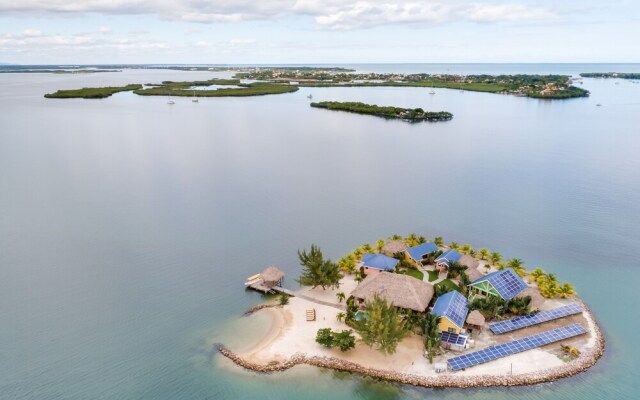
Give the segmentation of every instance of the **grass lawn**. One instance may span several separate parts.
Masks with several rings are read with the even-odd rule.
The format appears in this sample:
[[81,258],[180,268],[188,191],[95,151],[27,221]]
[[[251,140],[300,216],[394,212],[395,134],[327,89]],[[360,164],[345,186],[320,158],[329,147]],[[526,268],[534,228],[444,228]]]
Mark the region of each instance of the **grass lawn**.
[[457,285],[452,281],[450,279],[446,279],[441,282],[440,282],[434,286],[438,287],[436,286],[444,287],[445,289],[445,293],[453,290],[457,290],[459,289]]
[[428,281],[431,282],[432,282],[438,279],[438,272],[436,271],[428,271],[429,276]]
[[411,276],[417,279],[422,280],[423,280],[424,275],[421,271],[412,269],[407,269],[405,270],[400,270],[399,273],[400,273]]

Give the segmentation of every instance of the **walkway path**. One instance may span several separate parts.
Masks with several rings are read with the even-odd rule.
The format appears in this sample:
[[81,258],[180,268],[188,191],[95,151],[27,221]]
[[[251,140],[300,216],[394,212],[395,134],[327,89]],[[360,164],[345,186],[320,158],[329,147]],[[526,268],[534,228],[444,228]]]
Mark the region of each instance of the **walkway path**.
[[310,301],[319,304],[332,307],[343,311],[346,310],[346,306],[343,304],[333,303],[317,299],[311,296],[309,296],[300,292],[294,292],[288,289],[283,288],[275,285],[272,289],[278,292],[287,294],[287,295],[296,297]]

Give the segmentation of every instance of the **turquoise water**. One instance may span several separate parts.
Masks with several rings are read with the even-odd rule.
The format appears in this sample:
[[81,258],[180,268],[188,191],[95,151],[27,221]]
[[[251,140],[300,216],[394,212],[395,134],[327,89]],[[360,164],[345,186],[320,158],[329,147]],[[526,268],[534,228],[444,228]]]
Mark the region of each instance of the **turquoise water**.
[[[591,98],[552,102],[506,96],[436,89],[436,96],[417,88],[313,88],[286,95],[231,99],[177,99],[172,107],[162,97],[148,98],[122,93],[105,100],[52,100],[41,95],[61,88],[208,78],[208,73],[165,71],[129,71],[81,76],[29,74],[0,74],[0,393],[2,399],[299,399],[408,399],[428,397],[486,399],[635,399],[638,388],[637,360],[640,354],[633,334],[638,330],[636,284],[639,280],[640,215],[640,83],[586,79],[583,86],[592,92]],[[525,388],[470,390],[430,390],[385,383],[331,371],[301,368],[274,375],[257,375],[237,370],[211,352],[210,344],[219,339],[238,347],[269,329],[267,319],[236,320],[245,309],[261,301],[261,295],[243,291],[243,280],[273,262],[288,273],[285,284],[295,289],[296,251],[315,243],[335,259],[360,244],[395,233],[413,232],[500,251],[506,257],[522,257],[531,268],[539,265],[574,283],[602,322],[608,343],[606,356],[590,372],[556,383]],[[309,108],[307,94],[318,100],[349,100],[453,112],[454,120],[444,123],[413,124]],[[581,73],[587,65],[478,65],[479,72],[541,71]],[[454,72],[458,66],[407,66],[404,70]],[[597,70],[640,70],[640,65],[602,66]],[[399,66],[371,65],[369,70],[392,71]]]

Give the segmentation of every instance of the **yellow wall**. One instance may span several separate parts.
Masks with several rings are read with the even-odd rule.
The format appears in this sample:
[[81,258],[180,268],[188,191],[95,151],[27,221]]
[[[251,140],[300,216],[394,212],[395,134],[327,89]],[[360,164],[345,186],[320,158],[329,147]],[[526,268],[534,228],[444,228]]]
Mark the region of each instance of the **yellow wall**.
[[440,331],[443,332],[449,332],[449,328],[453,328],[454,329],[453,333],[458,334],[460,334],[461,329],[451,322],[447,317],[443,316],[440,320],[439,327]]
[[405,259],[408,260],[409,260],[417,264],[418,263],[422,260],[420,260],[418,261],[413,259],[411,255],[410,255],[408,251],[405,250],[404,252],[405,254]]

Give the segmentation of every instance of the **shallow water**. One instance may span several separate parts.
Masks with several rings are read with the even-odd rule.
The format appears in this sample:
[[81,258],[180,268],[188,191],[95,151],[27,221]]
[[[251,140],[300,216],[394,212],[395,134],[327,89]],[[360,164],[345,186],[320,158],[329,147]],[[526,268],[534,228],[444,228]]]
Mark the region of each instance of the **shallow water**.
[[[88,75],[0,74],[0,227],[0,398],[13,399],[174,399],[417,398],[430,397],[488,399],[517,398],[530,399],[633,399],[639,388],[635,364],[640,354],[632,334],[640,328],[632,310],[639,304],[633,286],[640,278],[637,257],[640,247],[640,84],[624,81],[584,79],[591,98],[552,102],[507,96],[436,89],[436,96],[418,88],[306,88],[291,94],[245,98],[202,98],[195,104],[188,98],[175,98],[173,107],[162,97],[142,97],[123,92],[105,100],[46,100],[41,95],[58,89],[222,77],[229,74],[169,71],[129,71]],[[335,259],[360,244],[393,234],[413,232],[500,251],[506,257],[521,257],[531,269],[539,265],[574,283],[601,321],[608,341],[606,356],[589,372],[557,383],[526,388],[433,391],[377,382],[349,375],[305,367],[266,377],[236,370],[210,351],[210,344],[219,338],[241,342],[258,338],[267,325],[236,320],[245,309],[261,301],[261,295],[243,291],[243,280],[272,262],[286,271],[290,288],[297,273],[296,250],[315,243]],[[453,112],[450,122],[414,124],[309,108],[308,93],[316,100],[346,100]],[[478,65],[479,72],[583,72],[587,66],[548,65]],[[398,71],[453,72],[459,67],[407,65]],[[596,66],[588,70],[640,70],[640,66]],[[395,71],[397,66],[371,65],[362,70]]]

